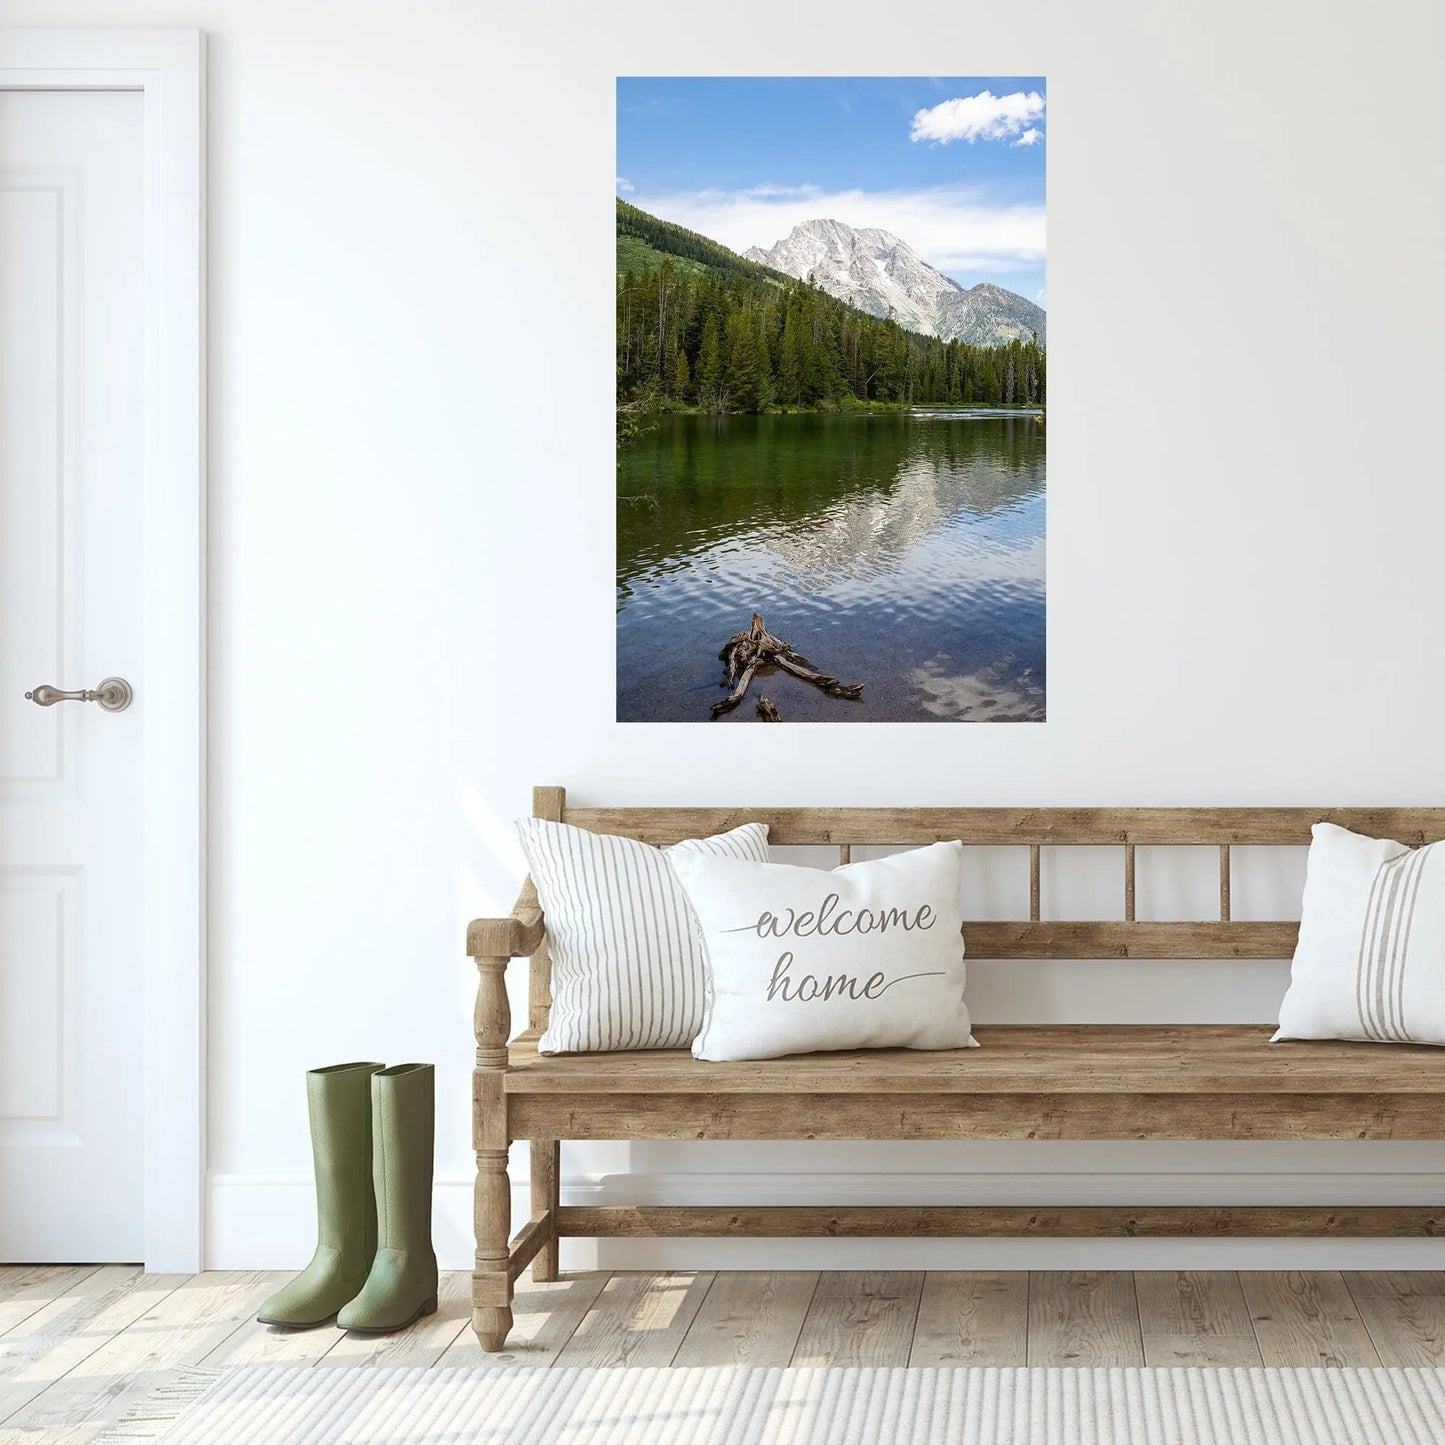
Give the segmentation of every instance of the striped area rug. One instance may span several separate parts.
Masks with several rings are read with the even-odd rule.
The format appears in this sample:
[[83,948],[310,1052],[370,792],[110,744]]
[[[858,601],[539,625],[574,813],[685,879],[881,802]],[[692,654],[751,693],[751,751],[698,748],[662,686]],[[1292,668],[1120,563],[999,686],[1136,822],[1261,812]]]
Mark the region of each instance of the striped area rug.
[[421,1442],[425,1445],[768,1445],[1212,1445],[1441,1445],[1445,1440],[1445,1371],[1424,1369],[904,1368],[343,1369],[252,1366],[225,1372],[170,1419],[134,1420],[128,1437],[222,1445],[265,1441],[301,1445],[342,1442]]

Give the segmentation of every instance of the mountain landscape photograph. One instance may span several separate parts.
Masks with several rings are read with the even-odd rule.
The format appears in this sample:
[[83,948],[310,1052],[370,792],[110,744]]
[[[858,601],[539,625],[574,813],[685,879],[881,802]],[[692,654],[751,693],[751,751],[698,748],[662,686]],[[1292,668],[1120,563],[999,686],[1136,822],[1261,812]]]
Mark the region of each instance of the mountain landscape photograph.
[[622,721],[1041,721],[1045,719],[1046,91],[1042,78],[689,78],[620,78],[617,89],[616,266],[617,542],[617,718]]

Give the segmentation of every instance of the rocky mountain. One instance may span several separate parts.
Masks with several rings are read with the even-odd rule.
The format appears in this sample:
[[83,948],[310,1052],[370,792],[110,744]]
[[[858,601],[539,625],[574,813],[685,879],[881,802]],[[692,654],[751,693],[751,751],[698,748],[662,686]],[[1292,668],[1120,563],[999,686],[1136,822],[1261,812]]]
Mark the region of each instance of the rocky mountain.
[[878,318],[891,315],[902,327],[923,334],[980,345],[999,344],[1036,335],[1045,342],[1046,312],[1035,304],[990,282],[965,289],[922,260],[901,238],[879,228],[856,229],[833,219],[803,221],[768,250],[755,245],[742,254],[748,259],[804,280],[810,276],[822,290]]
[[992,283],[979,283],[968,289],[959,288],[952,297],[945,297],[938,332],[945,340],[956,339],[973,344],[986,344],[1030,339],[1035,334],[1040,344],[1046,344],[1046,311],[1028,299]]

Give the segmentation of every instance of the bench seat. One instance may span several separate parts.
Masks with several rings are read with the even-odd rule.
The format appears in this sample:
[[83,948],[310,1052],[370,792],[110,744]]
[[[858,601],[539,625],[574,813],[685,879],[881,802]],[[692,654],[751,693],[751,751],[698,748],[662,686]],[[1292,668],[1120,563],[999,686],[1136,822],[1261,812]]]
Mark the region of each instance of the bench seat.
[[1445,1048],[1332,1041],[1268,1043],[1274,1028],[1260,1025],[1099,1025],[988,1025],[975,1027],[979,1049],[935,1051],[901,1049],[819,1053],[737,1063],[700,1062],[683,1049],[556,1055],[538,1054],[539,1031],[529,1030],[511,1041],[507,1093],[817,1094],[850,1093],[920,1094],[1157,1093],[1180,1094],[1445,1094]]
[[541,1056],[534,1030],[512,1041],[503,1080],[510,1138],[545,1140],[985,1139],[1362,1140],[1439,1139],[1445,1119],[1445,1048],[1328,1041],[1269,1044],[1271,1028],[1253,1025],[995,1025],[976,1028],[979,1049],[950,1051],[879,1050],[827,1053],[736,1063],[702,1062],[683,1049]]

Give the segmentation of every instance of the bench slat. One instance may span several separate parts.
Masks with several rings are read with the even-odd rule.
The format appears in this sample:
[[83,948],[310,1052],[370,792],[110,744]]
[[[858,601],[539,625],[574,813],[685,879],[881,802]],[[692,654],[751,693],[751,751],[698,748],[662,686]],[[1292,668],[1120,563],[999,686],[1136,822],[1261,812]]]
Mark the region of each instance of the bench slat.
[[894,1237],[1158,1237],[1439,1237],[1445,1234],[1445,1208],[1424,1206],[1270,1205],[1206,1206],[1030,1205],[820,1206],[572,1206],[559,1209],[559,1232],[566,1237],[739,1237],[762,1238],[815,1237],[877,1238]]
[[1091,961],[1118,958],[1166,960],[1228,958],[1282,960],[1292,957],[1298,934],[1298,922],[1207,921],[1110,921],[1052,922],[993,921],[965,922],[963,934],[968,957],[982,960],[1049,959]]
[[695,1060],[685,1049],[546,1056],[538,1054],[534,1032],[512,1041],[507,1094],[631,1094],[649,1092],[689,1095],[865,1094],[950,1096],[1047,1092],[1067,1094],[1333,1094],[1342,1093],[1445,1095],[1445,1048],[1328,1041],[1269,1044],[1270,1027],[1254,1025],[986,1025],[975,1028],[979,1049],[951,1051],[880,1050],[822,1053],[743,1063],[714,1063]]
[[1375,836],[1416,844],[1445,839],[1445,808],[1395,807],[1234,808],[977,808],[577,807],[566,805],[562,820],[576,826],[662,845],[721,832],[755,820],[768,823],[773,845],[915,845],[959,839],[970,845],[1166,845],[1307,846],[1312,824],[1324,820]]
[[979,1094],[817,1093],[515,1093],[508,1096],[508,1122],[515,1138],[594,1140],[1125,1140],[1438,1140],[1445,1089],[1435,1093],[1395,1094],[1124,1093],[1120,1092]]

